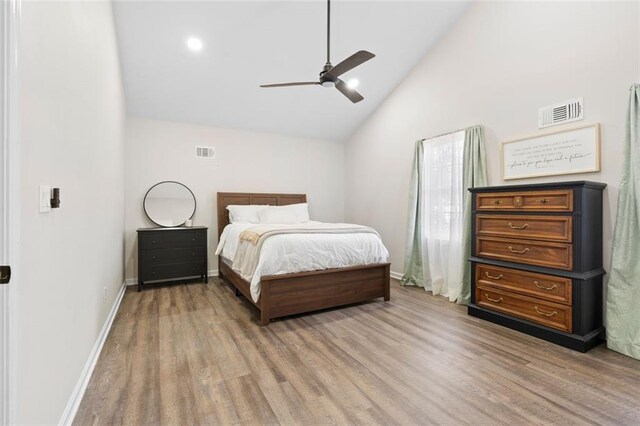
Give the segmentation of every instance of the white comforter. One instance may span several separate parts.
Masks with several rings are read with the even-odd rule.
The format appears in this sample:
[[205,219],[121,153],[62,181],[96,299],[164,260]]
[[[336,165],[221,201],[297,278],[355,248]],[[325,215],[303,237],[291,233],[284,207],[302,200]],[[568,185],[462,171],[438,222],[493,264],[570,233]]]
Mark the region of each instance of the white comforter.
[[337,268],[367,264],[384,263],[388,261],[388,252],[377,233],[330,234],[281,234],[268,237],[264,242],[258,256],[257,266],[254,272],[242,269],[242,264],[247,264],[246,259],[237,259],[239,244],[251,244],[245,241],[241,242],[240,237],[241,232],[255,225],[247,223],[238,223],[225,226],[215,253],[231,261],[233,269],[237,272],[246,280],[250,282],[251,294],[254,301],[258,301],[260,294],[260,278],[264,275],[272,275]]

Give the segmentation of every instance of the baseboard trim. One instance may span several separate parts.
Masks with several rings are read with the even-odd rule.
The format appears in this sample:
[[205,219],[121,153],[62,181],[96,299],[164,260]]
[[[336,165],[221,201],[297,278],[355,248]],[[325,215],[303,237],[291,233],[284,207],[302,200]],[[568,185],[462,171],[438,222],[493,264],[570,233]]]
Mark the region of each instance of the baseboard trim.
[[70,398],[58,424],[65,426],[69,426],[72,424],[87,387],[90,379],[99,357],[114,320],[119,308],[126,289],[126,281],[122,285],[96,341],[82,372],[74,390]]
[[[127,278],[125,281],[126,285],[128,286],[137,285],[137,277],[133,277],[135,278]],[[218,269],[213,269],[215,270],[208,270],[208,276],[211,277],[217,277],[219,272]]]
[[390,273],[390,277],[397,280],[401,280],[403,276],[403,274],[399,272],[391,271]]

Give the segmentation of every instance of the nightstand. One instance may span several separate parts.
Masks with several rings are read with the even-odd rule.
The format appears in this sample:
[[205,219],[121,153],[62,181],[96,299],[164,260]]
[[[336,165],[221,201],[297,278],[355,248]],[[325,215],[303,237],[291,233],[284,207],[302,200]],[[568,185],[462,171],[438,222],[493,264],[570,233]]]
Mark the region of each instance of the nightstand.
[[138,292],[144,283],[151,281],[165,281],[183,278],[199,277],[208,283],[208,263],[207,232],[208,228],[204,227],[178,228],[142,228],[137,230],[138,236]]

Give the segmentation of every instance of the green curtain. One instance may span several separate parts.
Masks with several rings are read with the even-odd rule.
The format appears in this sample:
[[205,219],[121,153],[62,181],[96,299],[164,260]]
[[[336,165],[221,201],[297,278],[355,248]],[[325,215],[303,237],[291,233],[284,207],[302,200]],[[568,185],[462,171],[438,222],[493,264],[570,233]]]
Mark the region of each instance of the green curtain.
[[426,246],[426,241],[423,237],[422,224],[420,218],[423,217],[423,202],[422,197],[425,180],[423,171],[424,163],[423,144],[425,140],[418,140],[415,144],[415,149],[409,194],[408,221],[405,254],[405,259],[404,274],[401,280],[401,285],[409,285],[423,287],[429,285],[426,281],[430,275],[428,271],[428,262]]
[[[425,183],[424,164],[424,140],[416,141],[409,197],[409,212],[405,256],[405,270],[400,284],[430,288],[430,278],[427,248],[420,219],[424,216],[424,208],[422,196]],[[467,260],[471,253],[471,195],[466,189],[472,187],[487,185],[487,178],[485,144],[484,131],[482,126],[474,126],[465,130],[465,138],[463,160],[463,216],[462,251],[463,255],[461,259],[463,273],[462,278],[461,293],[456,302],[463,304],[468,304],[470,300],[470,265]]]
[[460,296],[457,300],[457,304],[470,304],[471,282],[471,266],[467,259],[471,256],[471,200],[472,202],[471,194],[466,188],[488,186],[486,163],[485,140],[483,127],[479,125],[465,129],[465,139],[463,163],[463,189],[465,187],[463,203],[463,216],[462,249],[463,257],[460,261],[463,263],[462,268],[462,283]]
[[630,89],[630,95],[626,125],[626,136],[624,152],[624,162],[618,202],[618,208],[613,243],[613,248],[606,305],[607,321],[607,346],[611,349],[640,360],[640,196],[640,84],[635,84]]

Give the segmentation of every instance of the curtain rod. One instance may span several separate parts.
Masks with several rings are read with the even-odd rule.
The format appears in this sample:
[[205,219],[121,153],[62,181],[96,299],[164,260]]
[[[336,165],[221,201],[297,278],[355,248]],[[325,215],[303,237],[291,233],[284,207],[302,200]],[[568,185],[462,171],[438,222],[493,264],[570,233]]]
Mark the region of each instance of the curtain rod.
[[444,136],[459,132],[464,131],[468,128],[482,126],[480,125],[476,125],[472,126],[469,126],[465,128],[459,130],[453,131],[448,132],[434,136],[422,139],[423,140],[433,139]]

